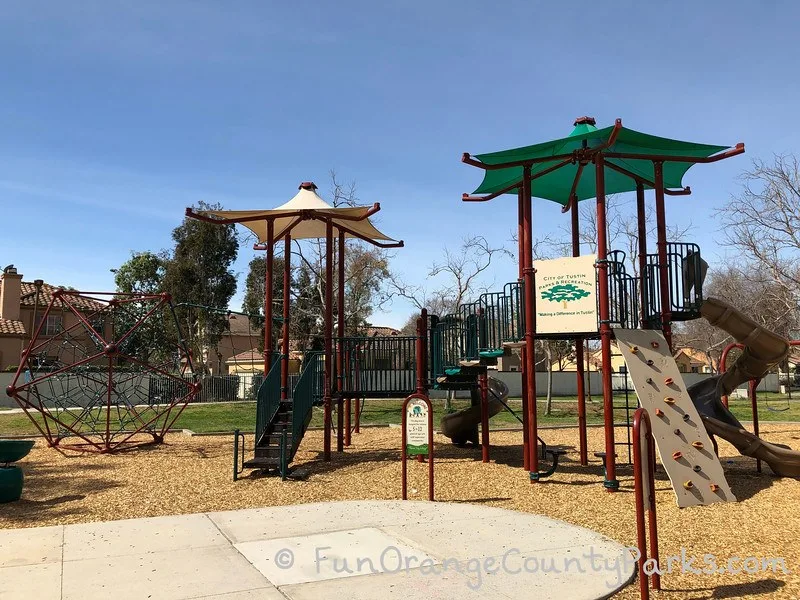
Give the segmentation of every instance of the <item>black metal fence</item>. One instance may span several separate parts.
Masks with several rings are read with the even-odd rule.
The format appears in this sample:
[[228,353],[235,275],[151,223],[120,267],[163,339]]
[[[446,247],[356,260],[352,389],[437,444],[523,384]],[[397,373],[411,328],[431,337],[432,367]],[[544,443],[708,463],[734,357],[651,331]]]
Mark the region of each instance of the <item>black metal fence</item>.
[[625,265],[625,253],[621,251],[612,251],[607,254],[608,266],[609,300],[609,324],[624,328],[637,328],[639,320],[639,306],[637,292],[638,288],[636,278],[627,273]]
[[349,394],[367,394],[373,396],[386,396],[412,393],[416,387],[416,336],[385,336],[383,337],[349,337],[337,339],[335,356],[338,356],[338,348],[343,347],[345,358],[342,373],[343,377],[336,380],[341,382],[342,392]]
[[[262,373],[218,376],[202,376],[197,379],[201,386],[199,393],[193,398],[192,403],[219,402],[252,401],[256,400],[258,390],[264,378]],[[167,403],[186,394],[186,386],[174,378],[168,377],[150,376],[148,383],[148,400],[154,404]],[[184,376],[185,381],[192,381],[192,377]]]
[[[700,314],[699,310],[703,301],[702,284],[705,276],[706,266],[701,257],[699,246],[692,243],[684,243],[668,242],[667,247],[667,262],[670,310],[672,321],[682,321],[698,318]],[[658,254],[648,254],[646,258],[646,268],[643,279],[646,299],[646,319],[651,326],[656,326],[660,323],[661,311],[659,260]]]

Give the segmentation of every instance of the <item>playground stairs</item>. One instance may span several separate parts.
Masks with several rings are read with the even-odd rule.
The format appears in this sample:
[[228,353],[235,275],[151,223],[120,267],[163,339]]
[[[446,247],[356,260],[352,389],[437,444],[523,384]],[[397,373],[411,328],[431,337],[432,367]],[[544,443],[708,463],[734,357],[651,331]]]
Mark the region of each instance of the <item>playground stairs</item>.
[[259,389],[257,400],[257,424],[254,457],[243,464],[245,468],[286,471],[293,459],[302,441],[311,419],[313,405],[320,393],[323,362],[318,352],[310,356],[293,390],[290,399],[282,400],[280,386],[280,362],[275,363]]
[[293,420],[294,416],[293,405],[292,401],[280,402],[278,411],[268,425],[266,430],[255,445],[254,458],[244,463],[247,468],[275,469],[281,468],[281,451],[283,448],[287,463],[293,458],[302,439],[302,435],[298,440],[293,435]]

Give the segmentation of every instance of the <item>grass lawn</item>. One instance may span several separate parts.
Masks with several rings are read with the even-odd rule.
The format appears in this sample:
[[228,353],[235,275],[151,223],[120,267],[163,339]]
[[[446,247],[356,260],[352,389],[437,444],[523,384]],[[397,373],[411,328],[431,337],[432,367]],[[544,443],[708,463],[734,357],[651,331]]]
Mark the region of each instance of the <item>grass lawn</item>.
[[[175,425],[176,429],[189,429],[198,433],[221,432],[230,432],[236,429],[252,432],[255,421],[255,402],[234,402],[228,403],[190,405],[182,413]],[[788,407],[786,399],[775,394],[759,394],[759,421],[800,421],[800,399],[794,399],[788,403],[789,409],[781,412],[775,410]],[[399,424],[402,400],[387,399],[365,401],[362,413],[362,424],[367,425]],[[552,414],[544,415],[544,398],[539,398],[539,425],[574,425],[577,420],[577,402],[575,397],[554,398]],[[0,411],[0,436],[37,434],[36,429],[25,414]],[[587,422],[591,424],[603,423],[602,402],[600,396],[593,396],[593,401],[587,403]],[[742,421],[752,420],[749,400],[732,400],[730,404],[731,411]],[[520,424],[516,417],[507,411],[503,411],[491,420],[492,427],[512,427]],[[615,422],[620,423],[625,421],[625,397],[620,395],[615,397]],[[315,407],[311,427],[321,427],[323,423],[323,412],[321,407]],[[521,399],[508,399],[507,404],[521,419]],[[433,399],[435,416],[443,414],[445,401],[441,399]],[[453,402],[455,410],[468,406],[469,400],[459,400]],[[631,396],[631,404],[635,407],[635,396]]]

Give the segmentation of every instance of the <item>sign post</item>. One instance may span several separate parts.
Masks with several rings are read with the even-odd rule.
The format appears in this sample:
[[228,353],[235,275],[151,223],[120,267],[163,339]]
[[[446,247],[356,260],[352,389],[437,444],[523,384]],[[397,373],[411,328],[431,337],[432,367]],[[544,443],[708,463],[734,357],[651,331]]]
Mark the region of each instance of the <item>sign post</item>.
[[425,394],[415,393],[405,399],[402,410],[402,447],[401,451],[402,473],[402,499],[407,500],[407,462],[409,456],[428,456],[429,501],[434,501],[434,478],[433,421],[433,414],[431,402]]

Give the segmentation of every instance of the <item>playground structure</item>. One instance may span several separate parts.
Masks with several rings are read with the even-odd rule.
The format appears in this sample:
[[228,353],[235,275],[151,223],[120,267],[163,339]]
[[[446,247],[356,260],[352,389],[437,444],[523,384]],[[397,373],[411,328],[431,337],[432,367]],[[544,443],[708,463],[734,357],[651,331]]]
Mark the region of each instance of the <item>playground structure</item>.
[[[584,341],[599,339],[603,365],[610,364],[612,338],[617,338],[635,381],[645,362],[631,354],[628,336],[650,336],[664,368],[671,368],[671,323],[700,317],[715,304],[703,301],[702,284],[706,268],[696,244],[666,240],[665,196],[690,194],[681,179],[692,164],[715,162],[744,152],[743,143],[733,147],[702,145],[651,136],[622,127],[621,121],[599,130],[591,117],[582,117],[568,137],[541,144],[478,156],[463,155],[462,162],[485,170],[484,180],[474,194],[461,197],[466,202],[488,201],[509,194],[518,197],[519,278],[458,307],[449,315],[429,315],[423,310],[415,336],[369,337],[348,335],[344,314],[344,259],[348,237],[386,248],[404,245],[381,233],[369,220],[381,206],[329,206],[317,195],[314,183],[304,182],[290,202],[271,210],[185,212],[188,217],[216,224],[242,223],[258,236],[257,249],[266,251],[266,282],[272,281],[276,243],[284,243],[284,292],[281,315],[275,315],[272,285],[265,285],[262,376],[251,378],[257,407],[254,456],[244,466],[286,473],[309,424],[313,406],[324,406],[323,459],[330,460],[335,432],[337,451],[343,451],[359,427],[359,411],[364,398],[400,398],[434,389],[470,392],[471,407],[442,417],[441,431],[457,445],[480,444],[482,461],[490,460],[489,419],[502,410],[510,410],[523,426],[523,464],[533,482],[554,474],[564,449],[548,447],[537,431],[534,345],[536,339],[575,340],[580,464],[588,464],[584,378]],[[97,314],[78,320],[98,352],[76,355],[75,332],[64,332],[64,339],[34,340],[8,392],[27,410],[37,410],[45,414],[43,432],[53,446],[66,436],[76,436],[95,450],[111,451],[143,431],[159,442],[184,405],[201,390],[191,359],[207,368],[206,346],[195,342],[229,310],[177,305],[178,310],[207,309],[207,316],[181,322],[170,305],[175,323],[167,327],[149,311],[120,340],[98,334],[91,323],[105,311],[120,312],[149,300],[169,304],[165,296],[125,298],[118,294],[98,305]],[[304,239],[325,239],[324,351],[305,353],[302,370],[294,380],[289,375],[289,349],[291,242]],[[146,399],[127,397],[142,388],[112,374],[102,381],[90,373],[98,360],[109,373],[129,358],[121,348],[148,319],[177,335],[176,352],[162,352],[173,364],[153,367],[160,377],[170,374],[177,382],[166,397],[167,410],[156,409],[150,393]],[[570,215],[573,257],[535,263],[532,259],[533,196],[556,202]],[[630,274],[624,253],[609,249],[605,228],[605,193],[636,191],[639,237],[636,275]],[[697,396],[671,375],[672,384],[657,383],[677,388],[668,407],[686,414],[696,431],[693,449],[671,450],[689,460],[695,451],[706,455],[711,442],[699,420],[714,434],[739,423],[696,412],[688,400]],[[602,369],[605,448],[596,455],[604,460],[605,488],[616,490],[617,426],[629,427],[627,446],[631,447],[630,420],[615,424],[611,368]],[[508,389],[489,374],[500,356],[518,350],[522,360],[522,414],[517,416],[507,403]],[[597,200],[597,254],[581,256],[578,201]],[[572,283],[539,290],[536,271],[578,265],[590,269],[583,288]],[[565,307],[575,299],[589,303],[580,320],[560,317],[558,328],[547,323],[545,301]],[[714,479],[715,496],[692,492],[700,503],[732,497],[720,469],[709,456],[708,465],[693,464]],[[647,252],[645,189],[655,189],[657,252]],[[785,460],[782,473],[793,472],[789,459],[775,448],[749,440],[736,447]],[[754,362],[752,351],[745,374],[752,379],[773,358]],[[68,388],[72,381],[89,400],[77,403]],[[61,354],[54,363],[44,345],[57,345]],[[153,356],[152,352],[135,364],[144,372]],[[279,351],[273,341],[274,327],[280,327]],[[665,434],[656,436],[663,455],[665,440]],[[636,388],[640,399],[645,394],[642,381]],[[661,429],[658,419],[651,419],[657,435]],[[256,353],[250,330],[248,349]],[[141,405],[154,414],[143,416]]]
[[[191,356],[186,345],[169,295],[79,292],[61,289],[54,292],[12,381],[5,392],[18,403],[51,447],[107,453],[150,442],[160,442],[185,407],[200,390],[193,371]],[[49,316],[59,313],[63,327],[52,335],[47,335],[44,328]]]
[[[319,197],[313,182],[302,182],[295,197],[273,210],[233,211],[186,211],[186,216],[217,224],[243,224],[258,236],[257,248],[266,251],[266,280],[264,306],[264,379],[258,390],[254,458],[244,463],[245,467],[278,470],[284,477],[310,422],[313,405],[321,401],[324,408],[325,433],[323,454],[326,461],[331,459],[331,423],[333,394],[337,394],[337,450],[344,450],[344,409],[350,414],[352,396],[345,393],[345,365],[349,357],[358,352],[363,340],[358,338],[354,344],[342,334],[346,332],[344,297],[346,238],[355,238],[383,248],[402,247],[403,242],[393,240],[375,228],[368,218],[380,210],[379,203],[369,207],[332,207]],[[299,378],[291,390],[289,384],[289,344],[291,245],[293,239],[325,239],[325,276],[324,353],[309,353]],[[284,242],[284,289],[281,340],[281,353],[275,352],[272,343],[273,310],[272,283],[275,243]],[[337,328],[340,333],[334,350],[333,326],[334,316],[334,245],[338,261]],[[413,384],[405,395],[414,390]]]
[[[377,231],[368,220],[380,207],[330,207],[315,194],[316,185],[304,183],[293,200],[272,211],[187,211],[188,216],[220,224],[242,223],[258,235],[259,248],[267,251],[267,278],[271,278],[273,244],[283,239],[288,257],[292,238],[326,238],[325,287],[325,351],[308,357],[297,383],[289,390],[285,355],[266,348],[264,382],[259,389],[254,458],[245,463],[246,467],[279,470],[285,474],[308,425],[314,403],[324,406],[323,460],[331,460],[332,432],[336,432],[336,449],[341,452],[358,426],[359,398],[404,397],[418,391],[417,379],[428,389],[469,390],[471,407],[442,418],[442,432],[458,444],[481,444],[483,461],[490,460],[489,418],[508,407],[502,385],[488,376],[499,357],[515,349],[521,351],[523,388],[521,422],[523,426],[523,463],[533,482],[553,474],[563,450],[549,448],[539,436],[535,408],[535,339],[574,339],[577,366],[579,449],[581,464],[588,464],[583,363],[584,340],[599,338],[603,365],[609,365],[614,334],[637,329],[663,333],[662,362],[675,364],[671,354],[671,323],[700,318],[704,305],[702,285],[707,267],[696,244],[666,240],[665,196],[691,194],[681,179],[692,164],[716,162],[745,152],[743,143],[733,147],[696,144],[652,136],[621,127],[622,123],[598,130],[593,119],[583,116],[568,137],[541,144],[478,156],[463,155],[462,162],[485,170],[484,180],[474,194],[461,197],[466,202],[488,201],[510,193],[518,197],[519,278],[496,292],[485,293],[445,316],[423,314],[415,336],[362,338],[333,334],[333,290],[338,290],[338,332],[345,332],[343,304],[345,237],[353,237],[381,246],[402,246]],[[591,284],[575,298],[596,295],[596,317],[576,328],[549,329],[536,325],[543,312],[536,301],[560,299],[571,289],[553,289],[549,298],[536,288],[537,265],[532,259],[532,202],[534,195],[559,203],[571,215],[573,259],[588,260],[595,273]],[[607,247],[605,194],[636,191],[639,238],[636,276],[628,273],[625,254]],[[690,465],[714,479],[708,490],[689,492],[688,478],[681,475],[681,488],[699,503],[733,498],[717,460],[709,452],[710,441],[681,382],[673,408],[689,416],[696,433],[692,450],[669,452],[706,456],[708,463]],[[605,449],[596,454],[604,459],[606,490],[617,490],[615,424],[611,370],[602,369]],[[580,257],[578,201],[595,197],[597,209],[597,255]],[[656,252],[647,251],[645,189],[655,190]],[[289,305],[284,295],[282,348],[288,348]],[[268,286],[265,302],[266,331],[272,327],[272,297]],[[338,284],[334,284],[334,230],[338,239]],[[352,428],[352,402],[356,400],[356,427]],[[550,457],[551,467],[541,470],[538,463]],[[335,400],[337,419],[331,422]]]

